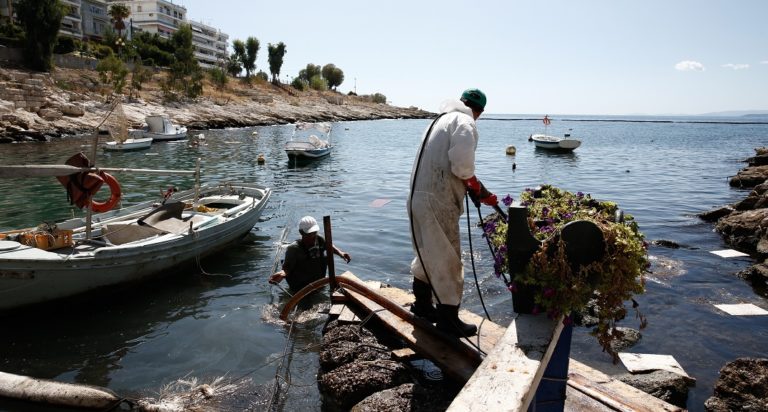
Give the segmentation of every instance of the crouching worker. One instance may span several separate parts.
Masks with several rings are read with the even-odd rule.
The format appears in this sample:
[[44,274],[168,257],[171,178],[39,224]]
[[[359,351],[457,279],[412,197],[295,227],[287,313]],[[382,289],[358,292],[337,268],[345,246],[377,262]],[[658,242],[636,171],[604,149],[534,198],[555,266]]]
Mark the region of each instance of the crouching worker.
[[[276,284],[285,278],[292,293],[297,292],[309,284],[326,276],[327,268],[326,246],[324,238],[319,235],[319,227],[316,220],[310,216],[305,216],[300,221],[299,226],[300,238],[287,247],[281,271],[277,272],[270,276],[269,283]],[[350,255],[333,245],[333,252],[344,259],[348,264],[351,260]]]

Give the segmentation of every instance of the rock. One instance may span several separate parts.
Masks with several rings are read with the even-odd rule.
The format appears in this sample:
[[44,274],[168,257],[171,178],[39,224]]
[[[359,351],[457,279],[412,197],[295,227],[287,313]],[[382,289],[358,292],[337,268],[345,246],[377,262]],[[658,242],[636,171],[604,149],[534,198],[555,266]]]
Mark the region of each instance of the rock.
[[37,112],[39,116],[46,120],[50,121],[54,121],[59,119],[63,116],[62,112],[57,109],[53,109],[48,108],[44,109],[41,109]]
[[324,345],[320,355],[320,366],[323,371],[331,371],[342,365],[352,362],[357,361],[390,360],[392,358],[390,349],[385,346],[378,343],[372,343],[360,344],[360,342],[337,341],[329,345]]
[[1,116],[0,115],[0,119],[3,121],[8,122],[13,125],[18,126],[24,129],[29,129],[29,123],[25,120],[14,114],[5,114]]
[[619,338],[614,338],[610,344],[613,351],[617,353],[624,351],[629,348],[633,346],[642,338],[642,334],[638,330],[630,328],[624,327],[616,327],[616,330],[620,332],[622,336]]
[[763,166],[753,166],[747,167],[738,172],[729,182],[730,186],[744,188],[753,187],[763,183],[768,179],[768,164]]
[[374,361],[358,361],[341,366],[331,372],[323,374],[318,380],[320,390],[324,397],[324,410],[347,410],[367,397],[376,392],[382,391],[411,381],[410,371],[401,363],[389,360],[378,360]]
[[352,407],[351,412],[371,412],[388,411],[392,412],[399,411],[405,412],[416,411],[443,411],[447,410],[456,394],[450,393],[445,393],[437,388],[426,388],[419,384],[414,384],[408,383],[373,394]]
[[737,273],[739,277],[749,281],[751,283],[756,286],[760,289],[765,290],[765,286],[768,286],[768,260],[754,265],[753,265],[748,268],[741,271]]
[[705,401],[705,410],[712,412],[749,411],[768,411],[768,358],[740,358],[725,365],[720,371],[720,376],[714,387],[714,395]]
[[674,241],[659,239],[660,240],[655,240],[651,242],[654,245],[673,249],[677,249],[680,248],[680,245]]
[[63,104],[59,106],[59,111],[60,109],[64,116],[76,117],[84,116],[85,112],[81,106],[73,104]]
[[754,210],[738,211],[720,219],[714,229],[721,234],[726,242],[732,247],[743,251],[747,253],[757,253],[757,245],[765,235],[766,228],[768,228],[768,208],[764,208]]
[[694,385],[695,381],[687,377],[663,370],[657,370],[649,373],[637,374],[623,374],[613,377],[625,383],[652,395],[667,402],[682,408],[686,407],[688,392],[688,387]]
[[722,206],[724,207],[717,208],[709,211],[703,212],[698,215],[701,219],[708,222],[712,222],[716,221],[722,217],[726,216],[733,212],[734,208],[730,206]]
[[412,411],[416,410],[413,405],[412,400],[414,396],[414,391],[420,386],[409,383],[394,388],[379,392],[373,394],[352,407],[351,412],[376,412],[384,410],[389,411]]

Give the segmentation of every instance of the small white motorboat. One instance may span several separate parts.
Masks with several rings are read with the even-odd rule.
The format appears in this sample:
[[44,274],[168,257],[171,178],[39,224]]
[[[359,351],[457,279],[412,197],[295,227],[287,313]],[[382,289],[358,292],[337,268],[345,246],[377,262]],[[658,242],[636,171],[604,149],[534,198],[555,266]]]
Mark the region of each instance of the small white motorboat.
[[129,130],[128,134],[128,138],[122,140],[118,139],[114,141],[106,142],[103,148],[107,151],[130,151],[146,149],[150,147],[153,141],[153,137],[143,137],[143,130]]
[[[330,135],[332,127],[330,123],[297,123],[293,134],[290,141],[286,143],[284,148],[290,160],[321,158],[330,154],[333,148],[330,142]],[[310,133],[315,131],[323,135],[324,139],[312,133],[307,137],[300,138],[296,139],[297,133]]]
[[530,136],[529,140],[534,142],[536,148],[558,151],[572,151],[581,145],[581,141],[577,139],[572,139],[568,133],[566,133],[563,138],[560,138],[543,134],[534,134]]
[[151,137],[155,141],[164,141],[181,140],[187,138],[187,128],[183,126],[174,125],[172,121],[164,116],[154,115],[145,117],[146,126],[143,131],[143,138]]

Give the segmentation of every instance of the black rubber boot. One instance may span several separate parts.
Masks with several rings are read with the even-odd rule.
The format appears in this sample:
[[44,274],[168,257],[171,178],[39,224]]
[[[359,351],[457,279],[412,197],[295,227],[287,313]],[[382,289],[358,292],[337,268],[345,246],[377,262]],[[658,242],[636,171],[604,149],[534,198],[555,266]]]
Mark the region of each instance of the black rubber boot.
[[413,292],[415,297],[415,301],[411,306],[411,312],[418,316],[427,319],[430,323],[434,323],[438,320],[437,310],[432,303],[432,290],[430,285],[414,277],[413,286]]
[[436,326],[438,329],[446,333],[459,337],[467,337],[475,335],[477,332],[477,327],[474,325],[465,323],[458,318],[459,306],[437,304],[437,310],[438,318]]

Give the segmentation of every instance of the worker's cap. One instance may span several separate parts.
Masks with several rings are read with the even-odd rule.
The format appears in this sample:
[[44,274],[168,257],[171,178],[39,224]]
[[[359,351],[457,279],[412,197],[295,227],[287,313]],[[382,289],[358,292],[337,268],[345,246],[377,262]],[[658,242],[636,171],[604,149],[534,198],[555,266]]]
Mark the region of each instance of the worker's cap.
[[311,216],[306,216],[301,219],[299,225],[299,229],[301,233],[307,234],[317,232],[319,231],[319,227],[316,220]]
[[486,95],[478,89],[468,89],[463,92],[460,100],[466,104],[471,108],[475,109],[481,112],[483,111],[486,105],[487,101]]

